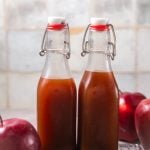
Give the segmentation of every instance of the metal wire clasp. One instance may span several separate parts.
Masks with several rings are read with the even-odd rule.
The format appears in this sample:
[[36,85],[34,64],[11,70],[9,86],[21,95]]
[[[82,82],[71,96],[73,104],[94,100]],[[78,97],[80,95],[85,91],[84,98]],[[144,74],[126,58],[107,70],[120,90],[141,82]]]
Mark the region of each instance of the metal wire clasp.
[[[107,48],[108,47],[107,51],[98,51],[103,53],[106,54],[111,57],[112,60],[114,60],[114,58],[116,55],[116,37],[114,28],[112,24],[107,24],[109,28],[107,31],[108,37],[108,44]],[[83,56],[83,58],[86,54],[91,52],[89,47],[89,42],[90,41],[86,40],[87,33],[88,35],[89,27],[92,25],[90,24],[89,24],[86,29],[83,37],[82,48],[81,56]],[[93,51],[92,52],[99,52],[97,51],[91,50]]]
[[[114,28],[112,24],[108,24],[108,25],[110,29],[109,31],[108,29],[108,38],[109,36],[108,42],[109,48],[108,49],[110,53],[111,58],[113,61],[116,55],[116,36]],[[112,49],[112,53],[111,51]],[[111,38],[112,37],[114,38]]]
[[55,49],[47,49],[46,46],[46,42],[45,38],[46,40],[47,31],[48,31],[47,27],[46,27],[43,37],[41,47],[41,49],[39,53],[40,56],[44,56],[45,55],[47,51],[55,51],[56,50],[56,53],[57,52],[61,53],[66,56],[67,60],[68,58],[69,60],[71,51],[70,42],[70,33],[69,26],[70,25],[66,24],[67,34],[67,38],[65,39],[68,39],[64,41],[64,49],[62,51],[64,52],[60,52],[60,49],[59,51],[57,50],[56,49],[54,50]]

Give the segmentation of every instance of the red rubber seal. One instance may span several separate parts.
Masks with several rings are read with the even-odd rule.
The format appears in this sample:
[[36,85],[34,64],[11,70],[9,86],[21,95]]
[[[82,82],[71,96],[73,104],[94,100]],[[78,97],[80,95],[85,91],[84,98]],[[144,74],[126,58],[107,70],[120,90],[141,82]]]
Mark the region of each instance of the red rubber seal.
[[63,24],[48,24],[47,29],[52,30],[61,30],[67,25]]
[[109,28],[109,26],[107,25],[90,25],[90,29],[100,31],[107,31]]

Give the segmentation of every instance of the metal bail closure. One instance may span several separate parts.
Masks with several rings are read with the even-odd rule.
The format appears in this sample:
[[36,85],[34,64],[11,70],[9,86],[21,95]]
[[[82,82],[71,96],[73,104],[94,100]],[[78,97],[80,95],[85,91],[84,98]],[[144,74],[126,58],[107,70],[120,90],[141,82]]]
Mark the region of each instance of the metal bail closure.
[[[65,39],[68,39],[64,41],[64,50],[63,48],[64,53],[63,51],[62,54],[66,56],[67,60],[68,58],[69,60],[71,51],[70,44],[70,33],[69,26],[70,25],[66,24],[67,30],[67,38]],[[41,47],[41,49],[39,53],[40,56],[44,56],[45,55],[47,51],[56,51],[54,50],[58,51],[56,49],[55,50],[53,49],[46,49],[46,44],[45,40],[46,36],[48,30],[46,26],[46,28],[43,36]],[[57,52],[59,52],[60,54],[60,51]]]
[[[105,51],[100,51],[103,52],[105,54],[106,54],[111,57],[112,60],[114,60],[114,58],[116,55],[116,37],[114,28],[112,24],[107,24],[110,29],[107,31],[108,35],[108,49],[105,53]],[[89,24],[86,29],[83,37],[82,48],[81,56],[83,56],[83,57],[88,53],[90,53],[89,46],[89,42],[90,41],[86,40],[87,33],[88,35],[89,27],[92,25],[90,24]],[[113,35],[113,41],[112,41],[111,37],[112,38]],[[91,51],[94,52],[98,52],[96,51]]]
[[[108,24],[108,25],[110,28],[110,30],[108,30],[109,34],[108,32],[108,36],[109,40],[108,43],[109,47],[108,45],[109,48],[110,56],[113,61],[116,55],[116,36],[114,28],[112,24]],[[112,42],[111,34],[112,34],[113,40]],[[111,51],[112,49],[112,53]]]
[[65,47],[65,51],[66,49],[67,53],[65,53],[66,58],[69,59],[70,57],[71,52],[70,41],[70,31],[69,26],[70,25],[66,24],[67,28],[67,41],[64,41]]
[[46,27],[43,37],[41,47],[41,49],[39,53],[40,56],[44,56],[47,50],[46,51],[45,44],[45,39],[47,31],[47,27]]
[[89,54],[88,45],[88,41],[86,41],[86,36],[88,31],[91,24],[89,24],[86,29],[83,37],[82,45],[82,49],[81,56],[84,57],[88,52]]

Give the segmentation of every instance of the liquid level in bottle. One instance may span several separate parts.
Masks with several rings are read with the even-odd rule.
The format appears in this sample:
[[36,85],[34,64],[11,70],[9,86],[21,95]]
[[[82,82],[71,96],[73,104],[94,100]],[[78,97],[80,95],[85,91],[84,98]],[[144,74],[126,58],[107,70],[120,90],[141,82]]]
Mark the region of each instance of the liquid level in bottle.
[[38,131],[41,139],[42,145],[42,150],[75,150],[76,144],[76,88],[73,79],[49,79],[41,78],[39,82],[38,89],[38,95],[37,93],[38,100]]
[[78,150],[117,150],[118,148],[118,106],[117,93],[115,87],[114,80],[112,74],[112,72],[94,72],[86,71],[81,81],[79,89],[79,114],[78,137]]

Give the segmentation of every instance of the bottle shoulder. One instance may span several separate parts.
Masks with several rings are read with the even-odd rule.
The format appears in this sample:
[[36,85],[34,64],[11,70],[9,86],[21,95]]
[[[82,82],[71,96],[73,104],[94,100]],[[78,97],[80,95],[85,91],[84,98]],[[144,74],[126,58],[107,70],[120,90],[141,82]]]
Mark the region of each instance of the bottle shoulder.
[[111,71],[102,71],[98,70],[94,71],[87,71],[87,69],[84,73],[82,78],[80,82],[80,87],[88,88],[97,87],[101,87],[114,88],[115,85],[113,76],[113,72]]

